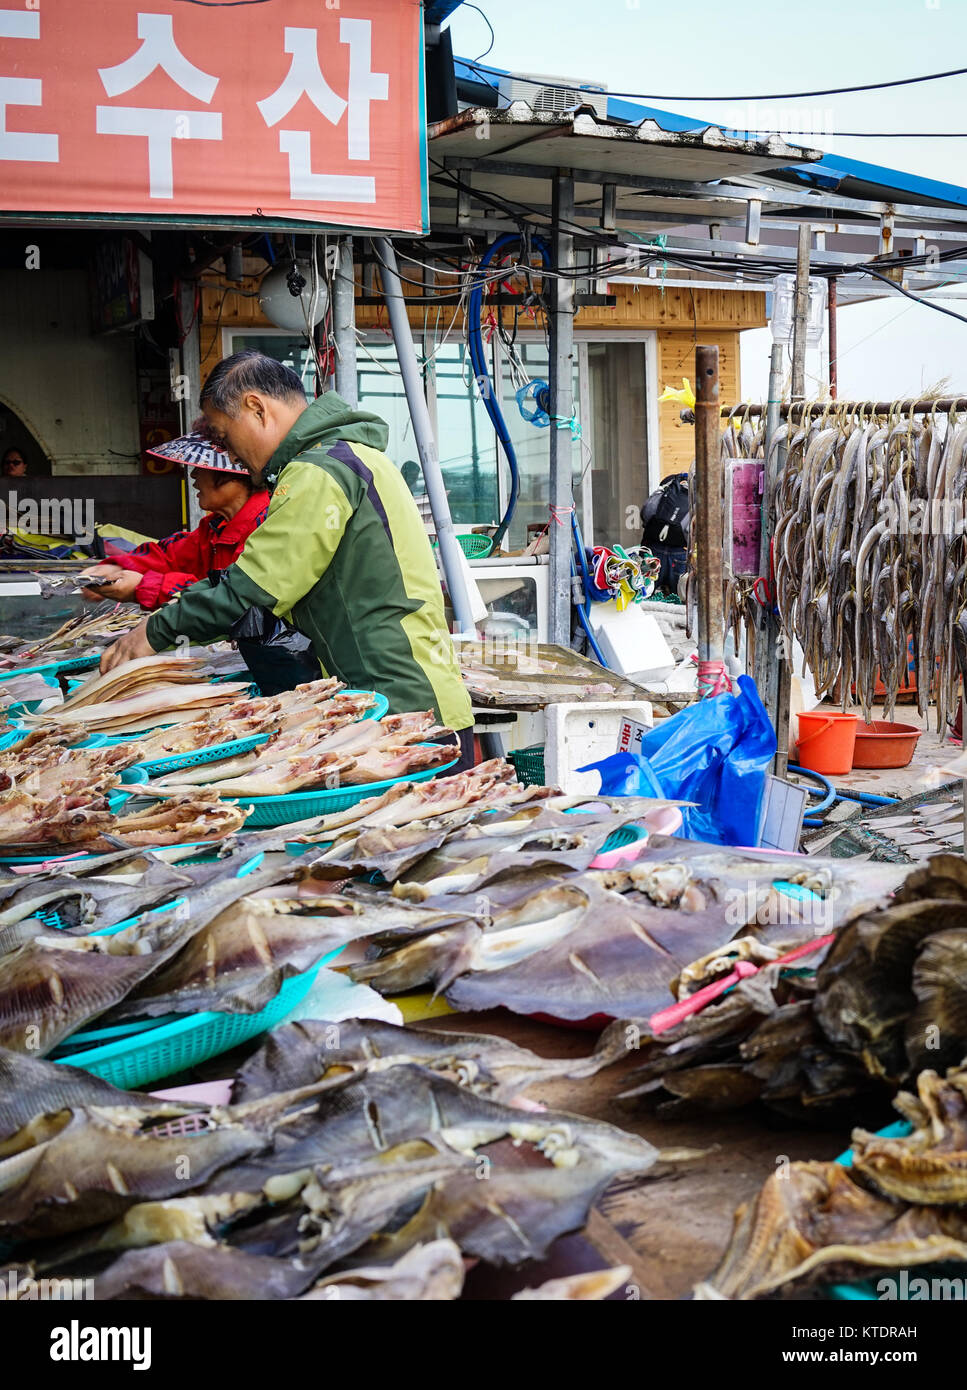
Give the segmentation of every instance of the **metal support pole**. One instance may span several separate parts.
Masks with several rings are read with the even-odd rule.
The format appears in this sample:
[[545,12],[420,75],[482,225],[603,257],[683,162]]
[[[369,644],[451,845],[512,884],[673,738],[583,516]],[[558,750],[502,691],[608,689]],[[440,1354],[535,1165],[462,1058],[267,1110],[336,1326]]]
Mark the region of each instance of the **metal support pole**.
[[838,345],[837,318],[837,283],[835,277],[830,277],[828,281],[828,298],[827,303],[828,325],[828,355],[829,389],[831,398],[836,400],[838,392],[838,372],[837,367]]
[[358,386],[356,352],[354,267],[352,239],[347,237],[340,240],[338,247],[338,256],[333,279],[333,334],[336,351],[334,381],[336,392],[352,407],[358,406]]
[[[774,497],[780,470],[777,457],[772,450],[772,442],[779,424],[779,412],[783,372],[783,345],[775,342],[771,352],[767,408],[763,448],[764,462],[761,519],[759,572],[767,581],[771,581],[771,543],[774,526]],[[761,700],[773,719],[777,706],[779,665],[777,660],[779,624],[771,602],[761,605],[756,633],[753,675]]]
[[551,308],[549,328],[550,477],[549,482],[549,636],[551,642],[569,648],[571,639],[571,528],[569,512],[573,505],[571,447],[571,431],[561,423],[570,420],[573,413],[573,323],[575,300],[574,281],[568,276],[575,264],[573,235],[570,230],[574,220],[574,181],[569,171],[558,171],[554,179],[552,217],[555,250],[554,265],[562,274],[551,280]]
[[387,309],[435,528],[440,555],[459,632],[472,635],[475,631],[470,598],[462,565],[462,554],[454,531],[436,443],[427,406],[393,246],[389,238],[373,238],[373,246],[382,264],[381,271]]
[[719,417],[719,348],[711,346],[698,346],[695,359],[695,458],[696,504],[694,513],[697,530],[698,620],[698,663],[724,660],[723,528],[723,472]]
[[[196,311],[195,295],[201,293],[201,288],[195,280],[182,280],[180,287],[180,317],[186,333],[185,339],[181,346],[181,367],[188,393],[181,396],[182,416],[182,427],[185,432],[189,431],[201,412],[200,401],[201,379],[200,332],[199,325],[200,311]],[[187,485],[188,528],[193,530],[200,524],[203,515],[195,490]],[[220,351],[215,361],[220,359]]]

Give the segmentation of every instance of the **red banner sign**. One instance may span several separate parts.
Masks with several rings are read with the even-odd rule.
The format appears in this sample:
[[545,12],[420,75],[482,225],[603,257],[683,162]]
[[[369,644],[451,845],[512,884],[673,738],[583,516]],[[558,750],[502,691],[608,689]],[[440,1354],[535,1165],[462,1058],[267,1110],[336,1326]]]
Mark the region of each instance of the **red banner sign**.
[[189,0],[23,0],[16,9],[0,0],[0,204],[5,211],[134,214],[201,218],[261,216],[412,232],[423,231],[425,130],[421,101],[422,32],[420,0],[249,0],[249,4],[193,3]]

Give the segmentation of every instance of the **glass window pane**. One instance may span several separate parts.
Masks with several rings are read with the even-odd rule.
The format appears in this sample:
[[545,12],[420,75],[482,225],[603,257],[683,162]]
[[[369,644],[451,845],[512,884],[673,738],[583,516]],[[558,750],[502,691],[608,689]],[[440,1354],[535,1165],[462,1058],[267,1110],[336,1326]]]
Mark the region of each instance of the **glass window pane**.
[[591,419],[594,454],[591,472],[594,537],[597,543],[626,545],[640,543],[640,528],[626,526],[630,508],[640,508],[647,495],[648,483],[646,418],[646,344],[642,342],[594,342],[587,345]]
[[464,343],[448,343],[433,354],[439,455],[454,522],[461,525],[486,525],[496,523],[499,516],[496,465],[496,434],[474,382],[468,351]]
[[[516,398],[519,381],[512,371],[503,345],[498,349],[501,360],[501,406],[517,457],[520,476],[520,492],[518,506],[505,545],[509,549],[520,549],[528,542],[527,525],[534,523],[545,529],[549,524],[550,432],[554,425],[541,427],[527,421],[521,415]],[[518,339],[514,349],[525,379],[548,381],[548,355],[546,343],[538,341],[526,342]],[[571,441],[570,430],[566,428],[561,432],[571,445],[574,502],[580,519],[583,458],[587,459],[587,452],[577,440]],[[509,492],[509,468],[502,450],[500,460],[503,500]],[[575,353],[572,386],[576,411],[579,398],[579,378]]]

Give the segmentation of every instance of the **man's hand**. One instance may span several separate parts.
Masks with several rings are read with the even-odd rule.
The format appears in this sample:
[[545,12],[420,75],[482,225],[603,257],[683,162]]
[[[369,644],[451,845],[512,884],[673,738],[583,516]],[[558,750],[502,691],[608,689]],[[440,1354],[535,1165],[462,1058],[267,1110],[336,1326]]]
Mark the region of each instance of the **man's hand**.
[[84,597],[96,601],[106,598],[122,601],[132,601],[143,576],[139,572],[128,570],[120,566],[109,564],[102,564],[81,572],[80,578],[100,579],[102,585],[98,588],[85,588],[81,591]]
[[105,674],[122,663],[155,654],[155,650],[148,641],[146,635],[147,618],[145,618],[130,632],[119,639],[103,652],[100,663],[100,674]]

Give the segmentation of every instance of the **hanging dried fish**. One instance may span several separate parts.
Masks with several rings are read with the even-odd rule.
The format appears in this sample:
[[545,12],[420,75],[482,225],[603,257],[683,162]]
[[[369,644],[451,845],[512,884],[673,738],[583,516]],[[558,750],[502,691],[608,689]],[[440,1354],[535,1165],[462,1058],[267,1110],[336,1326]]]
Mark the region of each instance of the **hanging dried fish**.
[[[867,414],[864,406],[830,404],[814,419],[807,405],[792,408],[771,439],[769,460],[764,459],[764,436],[747,425],[725,429],[722,445],[726,459],[760,459],[776,473],[772,567],[775,597],[785,640],[798,640],[820,697],[856,701],[869,721],[874,704],[883,703],[885,718],[891,719],[900,690],[908,686],[911,645],[917,672],[917,700],[921,716],[934,703],[938,731],[943,732],[955,704],[960,671],[954,636],[965,611],[967,455],[967,422],[954,412],[904,416],[895,408],[884,414]],[[735,574],[726,576],[725,618],[738,640],[742,627],[753,644],[760,593],[751,579]]]

